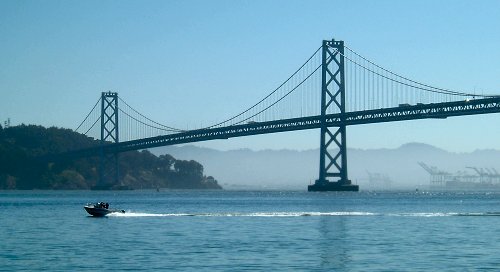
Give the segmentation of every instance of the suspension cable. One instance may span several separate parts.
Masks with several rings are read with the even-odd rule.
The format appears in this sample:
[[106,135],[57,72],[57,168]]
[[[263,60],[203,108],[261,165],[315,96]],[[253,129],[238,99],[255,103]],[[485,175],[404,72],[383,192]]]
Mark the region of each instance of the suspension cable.
[[311,73],[303,80],[296,86],[291,90],[279,99],[267,107],[251,116],[247,118],[236,123],[234,124],[239,124],[243,123],[265,111],[273,106],[285,98],[293,92],[299,87],[306,81],[314,74],[315,74],[318,69],[323,65],[321,64]]
[[218,126],[230,121],[231,121],[244,114],[251,110],[257,106],[276,92],[283,86],[293,78],[309,61],[318,53],[321,48],[320,46],[311,56],[311,57],[306,60],[295,72],[280,85],[270,93],[252,106],[244,111],[226,120],[213,125],[206,128],[210,128]]
[[343,46],[357,56],[361,58],[367,62],[384,71],[390,74],[410,82],[429,88],[437,90],[438,91],[432,91],[434,90],[427,89],[409,84],[400,82],[400,81],[389,78],[371,70],[371,69],[365,67],[346,57],[341,53],[347,59],[357,65],[373,73],[383,77],[389,80],[393,80],[393,81],[407,86],[416,88],[422,90],[432,92],[444,94],[449,94],[463,96],[468,96],[491,97],[495,97],[492,95],[477,95],[469,93],[464,92],[460,92],[436,87],[425,84],[408,78],[395,73],[378,65],[359,54],[352,49],[345,45]]
[[101,99],[100,97],[94,106],[84,119],[74,131],[78,131],[78,130],[83,124],[94,110],[97,106],[101,100]]
[[84,134],[84,135],[88,135],[87,134],[97,123],[101,118],[102,117],[98,117],[98,118],[92,125]]
[[[429,92],[436,93],[452,95],[465,96],[474,96],[487,97],[491,97],[493,96],[477,95],[466,93],[456,92],[447,90],[443,91],[439,89],[431,87],[432,89],[412,85],[405,82],[400,81],[381,74],[369,68],[364,65],[357,62],[351,59],[343,54],[339,52],[343,57],[358,66],[368,71],[381,77],[396,83],[406,86],[418,89]],[[392,74],[392,72],[388,71],[386,72],[388,72]]]
[[127,103],[122,99],[119,96],[118,99],[131,109],[133,111],[138,114],[142,117],[151,122],[159,126],[163,127],[164,128],[159,128],[152,126],[149,125],[140,121],[135,118],[134,118],[123,111],[122,111],[123,113],[137,121],[149,126],[155,128],[167,131],[174,131],[183,132],[184,130],[179,129],[164,125],[157,122],[145,116],[136,110]]
[[[182,132],[182,130],[175,129],[169,128],[160,127],[153,126],[142,121],[130,115],[124,111],[120,108],[119,111],[123,113],[123,114],[140,123],[148,127],[164,131],[173,132]],[[150,121],[152,120],[147,119]]]

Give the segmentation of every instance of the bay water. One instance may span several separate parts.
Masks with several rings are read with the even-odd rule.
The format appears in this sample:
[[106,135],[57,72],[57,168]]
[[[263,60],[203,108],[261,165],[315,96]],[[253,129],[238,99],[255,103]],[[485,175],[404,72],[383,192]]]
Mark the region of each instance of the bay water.
[[[415,192],[411,191],[385,192],[340,192],[316,193],[301,191],[235,191],[161,190],[157,191],[0,191],[0,271],[122,271],[126,270],[163,271],[437,271],[500,271],[500,192]],[[111,214],[102,218],[90,217],[83,208],[85,203],[99,201],[110,202],[110,208],[127,210],[125,214]]]

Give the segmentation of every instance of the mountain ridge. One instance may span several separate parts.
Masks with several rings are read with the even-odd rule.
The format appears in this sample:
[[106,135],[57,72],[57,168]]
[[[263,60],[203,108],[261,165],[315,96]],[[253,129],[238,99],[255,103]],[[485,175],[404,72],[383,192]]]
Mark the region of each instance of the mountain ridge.
[[[184,145],[182,146],[170,146],[151,149],[151,152],[158,155],[167,154],[186,160],[191,159],[199,161],[204,165],[207,174],[217,176],[220,183],[227,189],[235,188],[262,189],[305,189],[307,185],[314,182],[318,175],[319,157],[319,149],[300,150],[286,149],[274,150],[270,149],[260,150],[252,150],[247,148],[224,151],[192,145]],[[465,168],[471,166],[478,167],[499,168],[500,151],[493,149],[480,149],[469,152],[451,152],[425,143],[409,142],[397,148],[362,149],[356,148],[347,148],[349,178],[354,182],[359,184],[361,188],[390,189],[425,187],[429,185],[430,175],[417,162],[423,162],[449,172],[467,171],[473,175],[472,171]],[[384,177],[393,182],[381,182],[377,185],[369,181],[370,175]]]

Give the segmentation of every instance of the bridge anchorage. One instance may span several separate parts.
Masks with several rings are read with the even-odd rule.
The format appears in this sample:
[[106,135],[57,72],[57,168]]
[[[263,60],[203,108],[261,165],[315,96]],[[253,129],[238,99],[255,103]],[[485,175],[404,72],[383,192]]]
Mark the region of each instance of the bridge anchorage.
[[[325,40],[322,44],[304,64],[277,88],[255,104],[230,118],[207,127],[189,130],[183,130],[158,123],[141,114],[113,92],[104,92],[94,107],[76,130],[81,129],[84,134],[100,140],[100,145],[84,149],[71,151],[61,154],[58,158],[99,156],[101,162],[99,167],[100,179],[97,185],[103,187],[119,187],[120,176],[118,158],[119,153],[156,147],[256,135],[314,129],[320,129],[320,153],[319,176],[315,183],[308,186],[308,191],[359,191],[358,185],[352,184],[348,177],[346,131],[347,126],[424,119],[445,119],[449,117],[457,116],[500,113],[500,96],[490,95],[480,95],[434,87],[410,79],[383,68],[363,57],[345,45],[343,41]],[[97,124],[100,120],[100,130]]]

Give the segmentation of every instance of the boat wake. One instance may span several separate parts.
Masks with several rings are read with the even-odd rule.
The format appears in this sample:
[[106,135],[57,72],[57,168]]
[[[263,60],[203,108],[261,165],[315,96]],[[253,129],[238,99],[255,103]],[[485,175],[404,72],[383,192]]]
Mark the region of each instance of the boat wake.
[[461,216],[500,216],[500,212],[464,213],[443,212],[431,213],[389,213],[357,212],[289,212],[266,212],[244,213],[231,212],[227,213],[148,213],[128,211],[124,213],[111,213],[106,216],[111,217],[297,217],[308,216],[312,217],[325,216],[388,216],[411,217],[438,217]]
[[187,216],[210,217],[288,217],[311,216],[358,216],[375,215],[377,214],[366,212],[267,212],[245,213],[168,213],[164,214],[156,213],[150,213],[128,212],[124,213],[116,213],[110,214],[107,216],[126,217],[172,217]]
[[476,212],[466,213],[461,213],[447,212],[449,213],[441,212],[438,212],[434,213],[390,213],[386,215],[388,216],[392,216],[413,217],[439,217],[460,216],[500,216],[500,212],[480,212],[474,213]]

